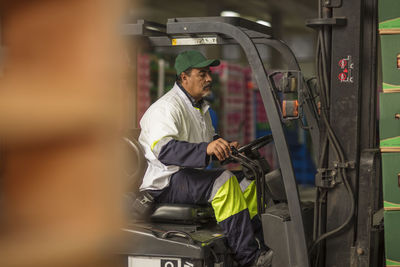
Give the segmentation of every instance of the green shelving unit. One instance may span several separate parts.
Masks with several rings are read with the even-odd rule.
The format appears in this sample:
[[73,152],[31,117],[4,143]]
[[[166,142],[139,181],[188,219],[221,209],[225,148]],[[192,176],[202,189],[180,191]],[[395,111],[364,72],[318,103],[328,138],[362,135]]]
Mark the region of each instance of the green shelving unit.
[[382,154],[382,176],[383,188],[384,214],[385,248],[386,266],[400,266],[400,226],[400,120],[400,0],[379,0],[379,30],[381,47],[382,65],[383,91],[380,95],[380,147]]

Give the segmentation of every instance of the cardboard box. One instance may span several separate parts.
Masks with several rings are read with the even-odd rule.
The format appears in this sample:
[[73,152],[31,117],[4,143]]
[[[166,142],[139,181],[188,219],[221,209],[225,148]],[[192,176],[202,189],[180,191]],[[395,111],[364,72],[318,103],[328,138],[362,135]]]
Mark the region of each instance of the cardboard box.
[[396,210],[400,211],[400,163],[400,153],[382,153],[382,174],[383,188],[384,210]]
[[381,34],[400,32],[400,1],[396,0],[379,0],[379,9],[378,13],[379,19],[379,29]]
[[400,226],[399,228],[400,222],[400,211],[384,211],[384,224],[385,246],[386,266],[400,266]]
[[400,34],[393,34],[389,35],[380,35],[381,41],[382,68],[383,80],[383,92],[400,92]]
[[380,93],[380,121],[379,125],[380,131],[380,144],[382,152],[400,152],[400,93]]

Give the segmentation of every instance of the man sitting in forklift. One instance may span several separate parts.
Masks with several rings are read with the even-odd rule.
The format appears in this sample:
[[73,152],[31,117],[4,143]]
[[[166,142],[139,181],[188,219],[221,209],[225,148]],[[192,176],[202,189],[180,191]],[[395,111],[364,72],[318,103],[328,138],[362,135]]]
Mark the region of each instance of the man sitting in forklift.
[[200,204],[212,204],[217,221],[224,231],[228,244],[234,253],[235,260],[242,266],[270,266],[272,259],[272,251],[267,249],[264,244],[260,219],[257,214],[257,200],[255,182],[242,177],[236,177],[232,172],[222,169],[205,169],[213,156],[222,161],[229,157],[232,147],[237,148],[239,144],[235,142],[229,142],[218,136],[213,127],[208,109],[209,105],[203,98],[212,92],[212,80],[210,66],[216,66],[220,64],[219,60],[207,59],[198,51],[191,50],[180,53],[177,57],[175,63],[177,78],[175,85],[171,90],[149,107],[140,122],[141,130],[139,141],[144,150],[148,165],[140,190],[145,191],[154,197],[155,201],[159,203]]

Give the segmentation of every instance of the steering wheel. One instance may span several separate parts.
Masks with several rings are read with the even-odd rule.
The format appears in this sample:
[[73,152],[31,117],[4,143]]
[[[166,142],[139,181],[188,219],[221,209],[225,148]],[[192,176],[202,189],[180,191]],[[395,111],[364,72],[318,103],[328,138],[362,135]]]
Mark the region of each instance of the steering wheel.
[[[232,149],[232,155],[235,156],[240,153],[248,154],[248,153],[252,151],[257,150],[262,147],[273,141],[273,139],[272,135],[267,135],[258,138],[247,144],[243,146],[236,150],[233,146]],[[227,163],[235,162],[235,161],[231,156],[221,162],[222,165],[229,164]]]
[[266,145],[272,141],[273,141],[273,139],[272,135],[266,135],[261,137],[260,137],[245,145],[241,147],[237,150],[239,154],[240,153],[246,153],[252,150],[256,150]]

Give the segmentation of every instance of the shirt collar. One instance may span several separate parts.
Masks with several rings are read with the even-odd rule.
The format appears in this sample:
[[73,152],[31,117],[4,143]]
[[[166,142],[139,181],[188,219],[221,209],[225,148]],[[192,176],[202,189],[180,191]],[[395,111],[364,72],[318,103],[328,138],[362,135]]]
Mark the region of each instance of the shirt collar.
[[201,109],[204,103],[204,99],[203,98],[198,101],[195,100],[184,88],[179,82],[176,82],[176,83],[181,90],[183,91],[190,101],[193,107],[200,109]]

